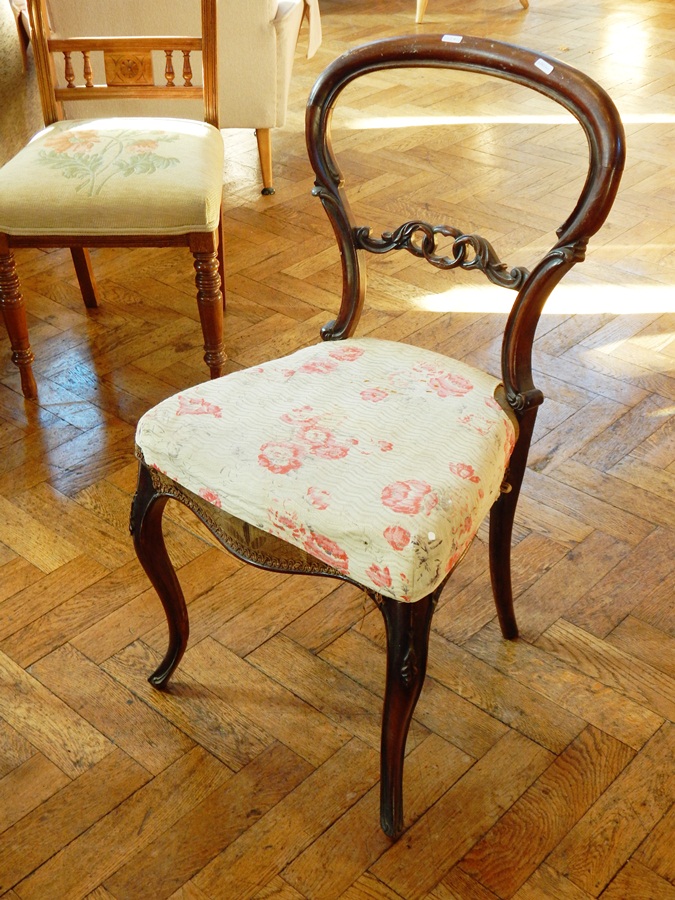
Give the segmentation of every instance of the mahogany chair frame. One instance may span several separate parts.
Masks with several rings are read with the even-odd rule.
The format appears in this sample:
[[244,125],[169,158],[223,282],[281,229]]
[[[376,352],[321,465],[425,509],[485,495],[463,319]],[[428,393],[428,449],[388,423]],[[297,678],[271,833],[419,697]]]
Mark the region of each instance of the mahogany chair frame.
[[[469,36],[448,43],[439,34],[382,40],[347,52],[326,69],[315,84],[307,105],[306,134],[309,156],[317,180],[313,192],[322,201],[340,249],[343,289],[338,316],[322,328],[323,340],[340,340],[354,334],[365,298],[365,252],[382,253],[403,249],[441,269],[479,269],[494,283],[518,291],[505,328],[501,358],[505,406],[518,421],[518,436],[502,490],[490,513],[489,558],[493,593],[502,633],[507,640],[518,637],[511,585],[510,549],[514,517],[536,415],[544,396],[532,380],[532,347],[538,319],[551,290],[574,265],[584,259],[587,242],[605,221],[617,192],[625,157],[623,128],[617,110],[605,92],[587,76],[558,61],[519,47]],[[357,78],[377,71],[418,67],[462,70],[490,75],[531,88],[558,102],[576,118],[584,130],[589,146],[589,171],[574,210],[557,232],[558,240],[531,271],[521,268],[507,269],[486,239],[449,226],[410,221],[376,239],[367,227],[356,224],[344,191],[343,178],[331,148],[330,126],[333,109],[342,90]],[[132,507],[131,528],[138,556],[163,602],[169,626],[169,649],[150,682],[164,688],[185,650],[189,632],[187,608],[162,538],[162,511],[170,496],[192,509],[230,552],[260,567],[277,571],[327,575],[349,581],[348,577],[282,541],[222,512],[141,461],[138,489]],[[394,839],[403,831],[402,779],[405,744],[412,716],[424,681],[432,613],[447,579],[429,595],[414,603],[403,603],[362,587],[377,603],[385,619],[387,642],[387,663],[381,746],[381,826]],[[437,255],[437,236],[454,238],[450,256]]]
[[[37,77],[45,126],[64,119],[62,101],[113,99],[203,99],[204,120],[218,129],[216,0],[201,0],[201,19],[202,33],[200,37],[98,37],[54,39],[50,36],[46,0],[28,0]],[[193,255],[199,314],[204,340],[205,360],[212,378],[223,374],[226,357],[223,340],[224,288],[222,213],[218,227],[212,232],[189,232],[184,234],[102,235],[11,235],[0,233],[0,303],[12,350],[12,360],[19,369],[23,394],[28,399],[37,399],[37,387],[32,368],[35,357],[29,342],[25,305],[17,274],[13,250],[20,247],[41,248],[69,248],[85,306],[91,309],[99,306],[100,298],[88,250],[92,247],[154,247],[187,246]],[[124,60],[132,70],[143,66],[153,50],[161,50],[166,56],[165,85],[125,83],[123,79],[104,85],[93,85],[90,54],[101,51]],[[202,51],[203,87],[191,84],[190,54],[194,51]],[[82,54],[85,86],[76,85],[71,54]],[[59,87],[53,54],[63,54],[66,87]],[[183,83],[175,84],[173,52],[181,53]]]

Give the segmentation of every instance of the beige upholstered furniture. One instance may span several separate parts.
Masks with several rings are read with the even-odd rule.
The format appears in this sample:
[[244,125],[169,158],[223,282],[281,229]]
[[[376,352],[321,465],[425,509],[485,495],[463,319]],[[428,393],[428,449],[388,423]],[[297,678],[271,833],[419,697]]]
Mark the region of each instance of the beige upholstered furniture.
[[[98,297],[86,247],[187,246],[192,251],[196,273],[197,297],[205,347],[205,359],[212,377],[220,375],[225,361],[223,338],[222,258],[219,254],[221,222],[223,143],[217,119],[216,58],[216,0],[201,0],[201,18],[193,37],[51,39],[44,0],[29,0],[32,38],[46,127],[0,170],[0,304],[26,398],[37,397],[24,303],[13,257],[14,247],[70,247],[86,306],[98,306]],[[98,118],[86,116],[89,101],[107,92],[120,97],[167,95],[201,99],[206,121],[180,118]],[[164,51],[159,86],[154,86],[149,55],[155,47],[174,51],[178,73]],[[105,55],[108,86],[95,86],[90,61]],[[79,98],[71,103],[80,117],[61,121],[63,96]],[[200,50],[205,88],[191,86],[191,65],[198,69]],[[55,56],[69,87],[55,88]]]
[[27,6],[27,0],[10,0],[10,4],[15,18],[24,67],[24,71],[27,67],[27,50],[30,39],[30,27]]
[[[264,189],[262,193],[273,193],[271,129],[284,125],[295,49],[303,17],[309,17],[308,55],[313,55],[321,42],[321,31],[318,0],[255,0],[249,3],[238,0],[218,0],[218,34],[219,122],[221,128],[250,128],[256,131]],[[81,3],[70,0],[48,0],[52,26],[56,34],[189,34],[197,32],[199,20],[199,0],[158,0],[139,2],[135,0],[87,0]],[[154,102],[134,105],[124,115],[177,115],[201,118],[200,106],[188,102],[170,106]],[[94,110],[96,115],[120,114],[121,107],[114,101],[108,101],[106,108]],[[71,104],[65,104],[66,116],[76,115]],[[95,71],[97,80],[104,75]]]
[[[428,0],[416,0],[416,18],[415,20],[417,24],[421,24],[423,22],[428,2]],[[521,6],[526,9],[529,7],[529,0],[520,0]]]

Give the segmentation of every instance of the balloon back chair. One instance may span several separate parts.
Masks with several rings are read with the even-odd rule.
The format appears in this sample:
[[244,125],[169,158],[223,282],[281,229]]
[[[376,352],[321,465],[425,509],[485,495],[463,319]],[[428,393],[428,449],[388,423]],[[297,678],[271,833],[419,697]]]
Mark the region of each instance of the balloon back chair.
[[[24,396],[33,400],[37,395],[24,305],[12,250],[17,247],[70,247],[85,306],[98,307],[99,298],[88,252],[89,247],[187,246],[192,251],[196,273],[197,299],[205,346],[205,359],[212,377],[221,375],[224,367],[221,224],[223,143],[218,127],[216,52],[216,0],[201,0],[201,37],[51,37],[45,0],[29,0],[33,47],[46,128],[0,170],[0,302]],[[158,97],[203,99],[204,122],[177,118],[96,118],[63,120],[63,103],[67,100],[82,106],[89,100],[154,99]],[[106,84],[94,84],[92,62],[102,56],[105,62]],[[152,68],[152,50],[161,50],[166,63],[158,84]],[[201,53],[203,86],[192,86],[192,69]],[[61,64],[66,87],[58,87],[56,60]],[[181,73],[177,80],[174,61]]]
[[[188,638],[188,616],[183,596],[163,541],[161,520],[166,501],[174,497],[192,510],[230,552],[258,566],[282,572],[327,575],[360,586],[378,605],[386,623],[387,663],[381,746],[381,825],[386,834],[396,838],[403,829],[402,772],[407,733],[425,675],[431,617],[439,595],[488,512],[490,517],[489,558],[498,617],[505,639],[517,637],[510,574],[510,547],[514,515],[541,393],[532,382],[531,353],[536,324],[548,295],[566,272],[583,259],[587,241],[602,225],[613,203],[623,167],[624,139],[618,112],[604,91],[585,75],[557,61],[514,46],[472,37],[431,35],[382,40],[350,51],[331,64],[317,80],[307,104],[306,137],[317,186],[313,189],[329,217],[340,250],[343,281],[342,301],[336,319],[323,327],[321,343],[179,393],[148,411],[137,426],[139,481],[132,508],[131,529],[139,558],[163,603],[171,632],[166,656],[149,681],[164,687],[180,660]],[[581,123],[590,151],[590,164],[579,200],[557,234],[559,238],[532,270],[505,267],[484,237],[414,220],[378,237],[354,221],[331,145],[330,124],[334,103],[347,84],[368,73],[412,67],[468,70],[515,82],[555,99]],[[503,338],[501,381],[460,361],[404,343],[352,335],[364,301],[364,252],[380,254],[403,249],[441,269],[480,269],[490,281],[517,292]],[[452,241],[450,255],[437,253],[438,238]]]

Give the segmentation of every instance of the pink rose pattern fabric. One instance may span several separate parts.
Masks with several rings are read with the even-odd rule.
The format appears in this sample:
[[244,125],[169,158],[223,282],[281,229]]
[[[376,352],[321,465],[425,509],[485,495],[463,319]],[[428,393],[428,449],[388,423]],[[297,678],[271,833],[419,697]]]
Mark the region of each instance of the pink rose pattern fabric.
[[147,463],[211,503],[302,548],[360,584],[401,601],[416,601],[435,588],[460,558],[498,494],[516,437],[512,421],[493,398],[499,381],[481,371],[428,350],[389,341],[363,338],[311,346],[287,357],[208,382],[171,397],[148,412],[139,423],[136,442]]

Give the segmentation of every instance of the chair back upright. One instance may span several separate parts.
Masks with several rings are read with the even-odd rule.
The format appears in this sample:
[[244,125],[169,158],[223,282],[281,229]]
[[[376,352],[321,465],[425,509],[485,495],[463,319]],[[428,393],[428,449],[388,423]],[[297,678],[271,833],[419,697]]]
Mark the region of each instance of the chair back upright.
[[[519,417],[543,402],[543,394],[534,385],[532,375],[532,346],[539,317],[553,288],[576,263],[583,260],[588,239],[603,225],[615,198],[625,161],[625,139],[619,113],[606,92],[591,78],[558,60],[515,46],[483,38],[437,34],[385,39],[349,51],[332,63],[317,80],[309,98],[306,115],[306,135],[309,157],[316,177],[314,193],[319,196],[331,222],[340,249],[343,281],[341,305],[336,319],[322,328],[323,339],[335,340],[352,335],[358,323],[365,295],[364,251],[380,254],[402,248],[442,269],[480,269],[492,282],[518,292],[508,317],[502,344],[501,367],[508,402]],[[486,74],[528,87],[556,101],[576,118],[586,134],[590,159],[584,184],[573,210],[557,231],[557,241],[530,271],[524,268],[507,269],[486,239],[448,225],[435,225],[415,219],[382,234],[381,238],[372,237],[370,227],[356,224],[344,188],[344,180],[331,144],[331,117],[342,89],[364,75],[384,70],[417,68],[458,69]],[[451,255],[440,256],[436,249],[438,237],[453,238]]]
[[[28,0],[39,90],[45,125],[64,119],[63,102],[126,100],[202,100],[204,109],[204,121],[219,128],[218,96],[216,0],[201,0],[201,36],[105,36],[51,35],[47,0]],[[157,78],[154,57],[160,51],[163,57],[163,73]],[[200,65],[196,54],[201,54],[201,77],[195,78],[195,67]],[[98,83],[95,76],[104,72],[105,83]]]

